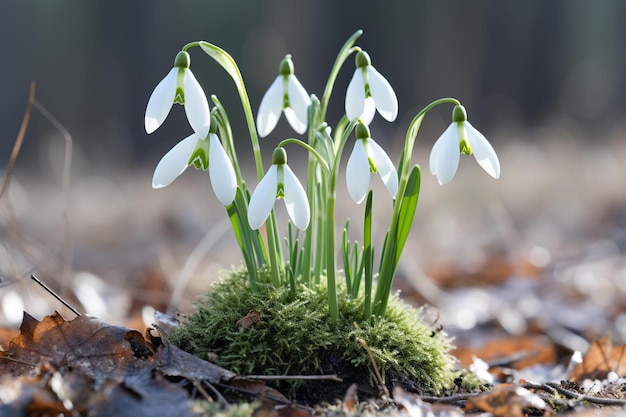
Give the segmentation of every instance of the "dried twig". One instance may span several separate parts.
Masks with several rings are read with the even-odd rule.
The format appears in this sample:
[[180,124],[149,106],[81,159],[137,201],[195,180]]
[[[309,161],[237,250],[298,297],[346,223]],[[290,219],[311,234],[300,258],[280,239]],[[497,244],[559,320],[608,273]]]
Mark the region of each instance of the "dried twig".
[[565,388],[558,384],[553,382],[547,382],[542,385],[552,388],[560,394],[565,396],[568,398],[577,400],[581,401],[585,401],[597,404],[611,406],[626,406],[626,400],[609,398],[600,397],[582,394]]
[[274,376],[268,375],[247,375],[242,378],[261,380],[327,380],[337,382],[343,382],[343,380],[336,375],[278,375]]
[[28,102],[19,132],[14,144],[7,168],[4,182],[1,190],[0,191],[0,200],[8,190],[17,159],[22,145],[29,122],[33,105],[35,101],[35,82],[31,80]]
[[34,275],[30,275],[31,279],[33,280],[43,288],[50,294],[65,306],[78,316],[81,316],[81,314],[77,309],[72,306],[60,296],[51,289]]
[[65,149],[62,186],[65,203],[62,214],[64,226],[65,241],[63,269],[61,287],[61,296],[66,297],[70,287],[73,261],[73,248],[71,228],[69,214],[69,193],[73,142],[72,137],[68,130],[37,100],[33,100],[33,105],[54,127],[63,137],[65,141]]
[[[385,399],[390,398],[390,393],[385,385],[377,365],[374,357],[366,342],[362,338],[357,338],[357,342],[366,350],[376,377],[381,395]],[[357,323],[353,324],[357,329],[358,327]]]

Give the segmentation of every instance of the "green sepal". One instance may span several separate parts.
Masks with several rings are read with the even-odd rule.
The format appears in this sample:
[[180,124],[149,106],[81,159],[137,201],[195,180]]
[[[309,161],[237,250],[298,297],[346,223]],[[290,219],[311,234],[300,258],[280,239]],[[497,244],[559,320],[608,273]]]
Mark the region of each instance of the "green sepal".
[[185,101],[184,90],[184,85],[185,73],[184,68],[180,68],[178,69],[177,78],[177,85],[175,93],[174,102],[175,103],[177,104],[184,105]]
[[472,155],[472,149],[469,143],[466,130],[463,122],[457,122],[457,133],[459,140],[459,148],[461,154],[465,154],[469,156]]
[[277,199],[284,198],[284,168],[283,170],[284,165],[282,164],[278,164],[280,165],[276,165],[277,169],[277,186],[276,197]]
[[371,150],[367,139],[357,139],[362,141],[365,152],[366,153],[369,166],[372,173],[376,173],[378,172],[376,164],[371,155]]
[[197,143],[195,148],[189,159],[188,165],[193,165],[196,169],[201,170],[207,170],[209,166],[209,145],[210,141],[207,139],[200,139]]

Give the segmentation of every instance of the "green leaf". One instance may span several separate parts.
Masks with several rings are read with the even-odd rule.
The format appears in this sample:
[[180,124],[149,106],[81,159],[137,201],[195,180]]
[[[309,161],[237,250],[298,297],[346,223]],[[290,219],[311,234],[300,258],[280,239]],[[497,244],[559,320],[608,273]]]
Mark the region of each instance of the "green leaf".
[[250,287],[252,292],[258,292],[257,279],[257,272],[259,268],[257,262],[255,262],[254,250],[253,245],[254,237],[256,231],[251,230],[247,222],[246,210],[241,208],[242,200],[242,191],[240,187],[237,187],[235,201],[226,207],[227,213],[231,222],[235,236],[241,250],[248,273],[250,282]]
[[201,49],[222,66],[234,81],[240,93],[246,91],[241,74],[235,61],[230,54],[217,46],[205,41],[200,41],[199,45]]
[[342,232],[341,248],[341,252],[344,266],[344,272],[346,284],[347,292],[351,294],[352,292],[352,266],[350,262],[350,244],[347,236],[349,224],[349,219],[346,223]]
[[421,179],[420,169],[418,165],[415,165],[411,171],[403,196],[399,213],[397,232],[395,238],[395,265],[397,265],[405,244],[412,225],[418,201]]
[[374,250],[372,246],[372,211],[373,193],[371,189],[368,193],[366,202],[364,220],[364,247],[363,260],[365,276],[364,278],[365,290],[365,299],[364,314],[365,320],[368,320],[372,311],[372,297],[373,265],[373,256]]

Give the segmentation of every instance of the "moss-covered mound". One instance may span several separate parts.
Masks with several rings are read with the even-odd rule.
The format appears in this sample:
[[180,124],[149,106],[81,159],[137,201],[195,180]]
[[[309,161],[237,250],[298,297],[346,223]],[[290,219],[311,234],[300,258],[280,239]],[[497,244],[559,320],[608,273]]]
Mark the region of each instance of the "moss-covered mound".
[[315,288],[299,287],[296,296],[291,298],[287,288],[275,288],[265,282],[258,293],[251,294],[248,287],[248,278],[245,271],[233,271],[214,287],[197,306],[197,311],[170,337],[173,343],[202,358],[211,358],[219,365],[242,375],[306,375],[335,374],[344,380],[342,384],[326,381],[273,384],[285,392],[289,391],[295,398],[313,402],[341,397],[350,384],[377,386],[367,353],[357,342],[357,338],[363,339],[370,348],[387,386],[401,384],[410,389],[425,392],[437,392],[452,385],[454,376],[453,359],[448,353],[450,347],[447,338],[419,320],[420,311],[403,304],[396,296],[390,301],[385,316],[363,321],[363,297],[352,299],[340,288],[338,293],[340,318],[334,325],[329,319],[325,287],[321,286]]

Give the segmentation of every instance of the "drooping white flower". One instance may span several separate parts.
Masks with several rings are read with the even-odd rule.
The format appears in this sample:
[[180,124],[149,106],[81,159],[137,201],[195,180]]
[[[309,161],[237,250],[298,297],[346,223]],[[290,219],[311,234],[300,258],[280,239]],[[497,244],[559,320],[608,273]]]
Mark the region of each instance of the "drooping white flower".
[[346,91],[345,106],[346,115],[350,121],[359,118],[367,125],[371,123],[376,109],[387,121],[394,121],[398,113],[398,101],[395,93],[389,82],[371,65],[371,60],[368,54],[364,51],[359,51],[356,56],[356,69]]
[[248,219],[251,229],[257,229],[263,225],[270,213],[277,199],[283,198],[289,216],[294,225],[301,230],[305,230],[308,226],[310,219],[310,212],[309,203],[304,189],[294,173],[286,163],[286,151],[280,146],[274,152],[272,158],[272,165],[257,186],[251,197],[248,209]]
[[177,54],[174,66],[166,76],[154,89],[148,101],[145,113],[145,130],[149,134],[159,128],[168,115],[174,103],[182,104],[184,106],[188,121],[195,132],[204,139],[208,136],[210,124],[210,114],[208,102],[202,88],[189,68],[190,58],[188,52],[182,51]]
[[264,137],[270,134],[276,126],[282,112],[292,127],[297,133],[302,134],[306,131],[308,123],[308,108],[311,103],[311,99],[302,85],[294,74],[294,66],[289,54],[281,62],[279,69],[279,74],[266,92],[261,102],[257,119],[257,124],[259,135]]
[[346,168],[346,180],[348,191],[353,200],[358,204],[362,202],[366,196],[369,189],[370,177],[370,172],[377,172],[380,176],[391,196],[395,199],[398,189],[398,179],[397,172],[391,160],[384,150],[371,138],[369,130],[365,124],[359,123],[356,129],[357,140],[348,161]]
[[214,192],[221,203],[226,206],[230,205],[234,199],[236,191],[236,175],[230,159],[226,153],[216,133],[209,133],[208,138],[203,138],[194,133],[181,141],[170,150],[159,162],[154,173],[152,183],[153,188],[161,188],[170,184],[191,165],[198,169],[209,170],[210,181]]
[[431,173],[436,176],[439,183],[443,185],[451,181],[457,170],[461,153],[468,155],[473,155],[478,163],[488,174],[497,179],[500,175],[500,166],[497,154],[487,139],[467,121],[467,116],[464,107],[457,104],[453,112],[453,121],[436,142],[431,151],[429,162]]

